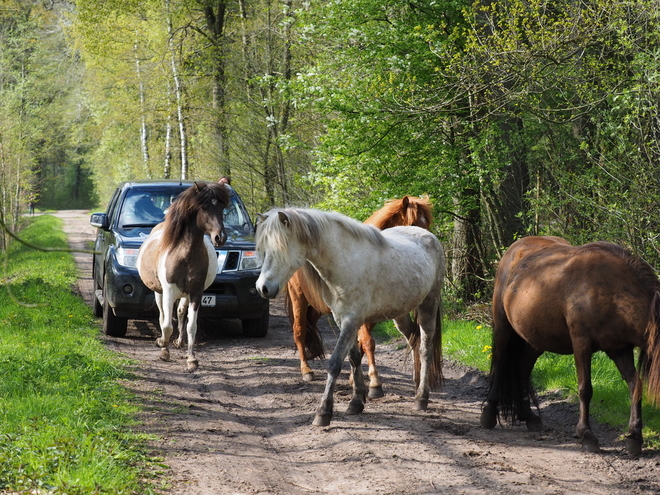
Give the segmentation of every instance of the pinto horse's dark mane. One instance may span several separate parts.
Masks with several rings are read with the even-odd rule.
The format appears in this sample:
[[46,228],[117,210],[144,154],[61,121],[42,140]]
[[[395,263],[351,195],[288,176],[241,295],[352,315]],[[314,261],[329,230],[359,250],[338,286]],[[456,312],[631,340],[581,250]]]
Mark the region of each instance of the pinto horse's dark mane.
[[160,248],[164,250],[180,241],[186,230],[196,226],[196,218],[200,209],[206,209],[213,204],[214,200],[226,207],[230,201],[230,195],[228,189],[223,185],[213,182],[208,183],[199,181],[196,181],[193,185],[180,194],[172,204],[167,212],[164,224],[163,236]]

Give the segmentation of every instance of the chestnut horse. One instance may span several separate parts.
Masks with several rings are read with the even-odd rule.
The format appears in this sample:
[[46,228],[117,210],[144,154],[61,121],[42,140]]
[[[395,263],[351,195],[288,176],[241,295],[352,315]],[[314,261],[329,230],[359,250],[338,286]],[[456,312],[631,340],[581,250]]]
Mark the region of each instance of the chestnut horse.
[[[312,381],[314,376],[307,360],[324,357],[325,353],[321,336],[317,324],[321,315],[329,314],[330,310],[323,300],[320,294],[313,290],[314,286],[307,281],[303,270],[297,270],[288,282],[285,297],[285,304],[292,327],[294,340],[300,359],[301,374],[304,381]],[[432,208],[428,196],[424,195],[420,198],[408,196],[387,201],[384,206],[371,215],[364,223],[383,230],[391,227],[411,225],[429,229],[432,222]],[[367,356],[370,381],[368,394],[370,398],[383,397],[383,392],[375,361],[375,342],[371,335],[374,323],[361,325],[358,334],[358,342],[362,352]]]
[[[445,260],[442,246],[438,239],[426,229],[414,226],[396,227],[382,231],[335,212],[326,212],[310,209],[287,208],[272,210],[261,216],[256,236],[257,251],[262,255],[263,265],[255,287],[262,297],[272,299],[282,290],[295,271],[304,266],[308,282],[315,284],[330,309],[340,329],[340,334],[329,362],[325,391],[313,423],[317,426],[328,426],[333,414],[334,388],[344,360],[349,353],[353,377],[353,395],[346,414],[358,414],[364,410],[366,391],[361,366],[361,355],[357,345],[357,330],[364,322],[373,323],[392,319],[414,349],[416,390],[415,407],[419,410],[427,410],[430,388],[442,380],[441,322],[441,294],[445,271]],[[411,320],[410,312],[417,314],[415,321]]]
[[[501,259],[496,274],[493,301],[493,340],[489,392],[482,411],[481,422],[483,427],[494,428],[499,413],[505,420],[524,420],[530,430],[542,429],[541,418],[532,412],[530,400],[539,408],[529,379],[537,358],[545,351],[574,355],[578,378],[579,416],[576,432],[586,452],[599,452],[599,443],[589,424],[589,407],[593,391],[591,380],[591,358],[593,353],[600,350],[613,360],[629,388],[631,407],[626,446],[629,453],[639,454],[643,445],[641,416],[642,378],[647,380],[647,391],[655,402],[660,398],[660,282],[650,266],[618,245],[606,242],[596,242],[574,247],[559,237],[526,237],[514,242]],[[635,369],[633,349],[640,348],[639,371]]]
[[198,362],[194,353],[194,348],[197,326],[197,317],[204,290],[213,282],[218,270],[217,254],[214,248],[222,246],[226,240],[223,222],[223,210],[231,203],[227,187],[217,183],[196,182],[179,195],[167,211],[164,222],[157,224],[138,251],[137,268],[141,278],[147,287],[154,291],[159,313],[159,319],[162,335],[156,342],[162,348],[161,359],[169,360],[169,341],[173,331],[173,310],[175,303],[180,300],[177,308],[179,333],[175,346],[182,347],[184,340],[183,324],[187,317],[188,350],[187,367],[190,372],[198,368]]

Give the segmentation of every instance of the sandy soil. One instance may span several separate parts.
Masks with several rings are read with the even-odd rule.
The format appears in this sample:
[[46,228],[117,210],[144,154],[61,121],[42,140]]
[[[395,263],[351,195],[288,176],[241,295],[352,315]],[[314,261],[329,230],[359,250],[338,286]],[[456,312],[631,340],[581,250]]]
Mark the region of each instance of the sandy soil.
[[[326,361],[314,362],[317,380],[309,384],[301,381],[290,328],[279,299],[271,304],[270,330],[265,339],[246,339],[241,336],[239,322],[230,320],[201,328],[197,354],[200,366],[196,373],[185,373],[185,352],[174,350],[172,362],[160,362],[155,344],[156,327],[152,321],[130,324],[128,338],[105,338],[108,347],[134,360],[137,379],[126,385],[144,400],[143,428],[161,438],[152,447],[164,456],[172,495],[349,493],[380,494],[442,493],[447,494],[615,494],[660,493],[660,453],[647,450],[638,459],[627,456],[618,429],[594,425],[604,453],[584,454],[572,434],[577,418],[577,406],[547,396],[540,405],[545,431],[530,434],[523,426],[482,430],[478,420],[485,391],[484,375],[447,361],[445,370],[446,382],[442,391],[432,393],[428,412],[412,411],[413,388],[410,365],[401,341],[378,346],[377,357],[386,397],[369,401],[363,414],[351,417],[344,414],[351,393],[345,373],[338,386],[333,423],[323,429],[311,425],[324,385]],[[63,211],[59,213],[73,248],[88,247],[95,234],[88,222],[89,212]],[[91,302],[91,254],[76,255],[81,271],[79,289],[84,299]],[[328,319],[323,321],[324,342],[330,354],[338,331]]]

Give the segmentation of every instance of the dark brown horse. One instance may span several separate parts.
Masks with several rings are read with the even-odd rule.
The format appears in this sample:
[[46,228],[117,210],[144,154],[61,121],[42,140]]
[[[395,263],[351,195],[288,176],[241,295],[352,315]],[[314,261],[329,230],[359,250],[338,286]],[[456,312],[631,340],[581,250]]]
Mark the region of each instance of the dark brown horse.
[[[218,270],[217,254],[213,246],[220,247],[226,240],[223,221],[223,211],[230,202],[229,192],[225,186],[217,183],[195,182],[192,186],[179,195],[167,211],[165,221],[155,227],[138,252],[137,269],[145,285],[154,291],[160,315],[159,319],[162,335],[156,342],[162,348],[161,359],[169,360],[169,341],[173,331],[173,310],[175,303],[179,301],[177,310],[179,326],[179,337],[174,346],[181,347],[184,341],[184,333],[188,334],[188,348],[187,369],[194,372],[198,365],[194,352],[198,313],[204,291],[213,281]],[[187,317],[187,332],[183,332],[183,324]]]
[[[642,421],[641,416],[642,378],[646,378],[648,394],[656,401],[660,398],[660,282],[650,266],[618,245],[606,242],[597,242],[575,247],[558,237],[526,237],[515,242],[504,255],[497,269],[493,301],[493,347],[489,391],[481,416],[482,427],[492,428],[496,425],[498,414],[506,420],[525,421],[529,430],[538,430],[542,427],[541,418],[532,412],[530,400],[538,407],[530,381],[530,375],[537,359],[544,351],[574,355],[578,377],[579,419],[576,430],[585,451],[599,452],[599,443],[589,424],[589,407],[593,391],[591,381],[591,358],[594,351],[603,351],[613,360],[629,388],[631,408],[626,444],[629,454],[640,454],[642,446]],[[635,368],[633,352],[635,347],[640,348],[639,371]]]
[[[288,282],[285,297],[285,303],[293,331],[294,340],[299,353],[301,372],[304,381],[313,381],[313,372],[307,361],[324,355],[324,347],[317,324],[321,316],[331,312],[320,295],[313,289],[317,284],[312,284],[306,279],[304,270],[298,270]],[[432,222],[431,204],[427,195],[420,198],[405,196],[403,198],[390,200],[364,222],[382,230],[397,226],[416,226],[428,229]],[[375,324],[363,324],[358,331],[358,340],[361,352],[367,355],[370,381],[369,390],[369,398],[379,397],[383,395],[382,386],[375,363],[375,341],[370,335]]]

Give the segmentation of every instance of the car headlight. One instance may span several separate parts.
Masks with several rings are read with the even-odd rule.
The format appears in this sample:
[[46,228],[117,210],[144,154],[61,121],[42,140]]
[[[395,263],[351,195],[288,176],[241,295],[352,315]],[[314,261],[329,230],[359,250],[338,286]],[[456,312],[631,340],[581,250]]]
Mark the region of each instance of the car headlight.
[[115,254],[116,254],[117,262],[121,265],[126,267],[135,268],[137,264],[138,249],[132,248],[123,248],[119,247],[121,248],[117,248]]
[[262,264],[261,256],[255,251],[243,251],[242,256],[240,263],[239,270],[252,270],[261,268]]

